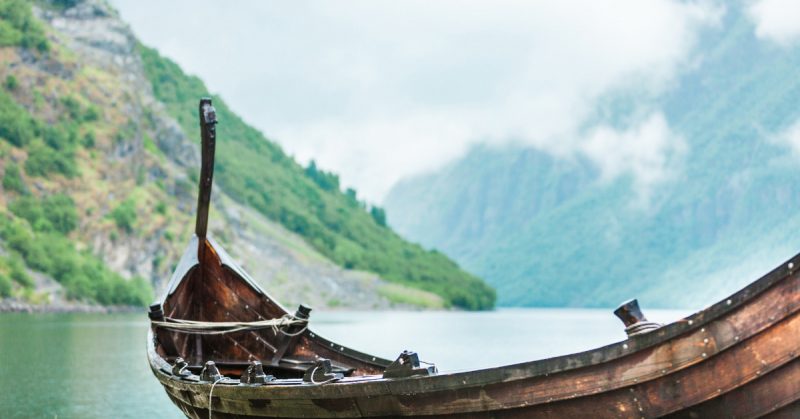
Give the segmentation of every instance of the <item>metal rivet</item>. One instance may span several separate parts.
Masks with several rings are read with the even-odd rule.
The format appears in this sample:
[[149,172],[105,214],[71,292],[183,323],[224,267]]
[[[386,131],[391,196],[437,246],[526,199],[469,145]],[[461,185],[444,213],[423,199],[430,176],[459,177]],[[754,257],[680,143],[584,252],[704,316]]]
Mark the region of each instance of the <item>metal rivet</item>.
[[694,324],[693,323],[693,320],[689,320],[688,323],[690,325]]
[[330,346],[333,347],[334,345],[334,343],[331,343]]
[[640,407],[637,409],[641,412],[644,410],[642,409],[644,408]]
[[623,349],[628,349],[628,345],[627,344],[623,344]]
[[664,370],[663,368],[661,371],[662,374],[665,374],[666,372],[665,368]]
[[732,302],[729,298],[726,302],[727,305],[731,305],[732,303]]
[[638,402],[638,400],[635,396],[633,399],[634,402]]
[[372,361],[376,361],[376,357],[372,357]]
[[706,352],[702,353],[702,357],[706,357],[708,355],[705,353]]
[[705,328],[701,328],[701,333],[704,333],[705,332]]
[[735,341],[737,341],[739,340],[739,336],[735,336],[734,340],[735,338]]
[[344,347],[340,347],[340,351],[343,351],[344,349]]
[[709,342],[708,338],[706,338],[702,341],[706,344]]
[[791,261],[788,265],[789,270],[790,269],[793,269],[794,265]]

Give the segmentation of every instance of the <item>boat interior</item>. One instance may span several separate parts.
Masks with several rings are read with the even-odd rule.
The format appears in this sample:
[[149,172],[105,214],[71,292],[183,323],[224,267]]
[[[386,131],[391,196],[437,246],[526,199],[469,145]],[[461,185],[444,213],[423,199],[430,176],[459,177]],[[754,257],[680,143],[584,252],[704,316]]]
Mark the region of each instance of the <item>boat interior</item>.
[[323,358],[331,363],[322,367],[329,374],[346,377],[382,374],[390,362],[384,359],[361,353],[323,339],[307,329],[304,323],[309,317],[311,309],[302,305],[292,315],[256,285],[212,238],[200,239],[195,237],[187,248],[162,300],[151,307],[150,317],[155,321],[172,322],[178,320],[213,323],[222,322],[248,323],[279,319],[296,319],[299,323],[220,333],[209,333],[154,326],[154,340],[156,353],[172,366],[180,357],[185,363],[183,370],[199,376],[208,361],[212,361],[221,375],[233,379],[238,379],[256,362],[260,362],[264,374],[279,379],[300,379]]

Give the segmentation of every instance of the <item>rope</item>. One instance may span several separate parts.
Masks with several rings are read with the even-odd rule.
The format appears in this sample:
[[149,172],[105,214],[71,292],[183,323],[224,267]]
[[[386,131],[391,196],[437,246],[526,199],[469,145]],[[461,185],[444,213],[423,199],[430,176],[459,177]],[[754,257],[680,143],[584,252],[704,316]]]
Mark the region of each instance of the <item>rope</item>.
[[310,375],[310,379],[311,383],[317,385],[321,385],[329,383],[338,380],[339,378],[335,376],[326,380],[320,381],[318,382],[314,380],[314,375],[319,368],[319,366],[315,366]]
[[[152,325],[169,330],[182,333],[209,335],[217,335],[245,331],[271,328],[274,334],[282,333],[287,336],[296,336],[302,334],[307,329],[308,319],[300,319],[288,314],[287,314],[278,319],[274,319],[248,322],[210,322],[191,320],[177,319],[166,317],[164,321],[152,321]],[[295,325],[304,325],[301,329],[295,332],[288,332],[283,330]]]
[[638,335],[646,333],[654,330],[659,328],[664,325],[659,323],[647,321],[641,321],[636,323],[635,323],[630,326],[626,327],[625,331],[629,337]]
[[209,414],[209,419],[212,419],[212,402],[213,398],[212,397],[214,388],[216,384],[223,380],[226,377],[222,376],[213,383],[210,390],[209,397],[209,408],[208,406]]

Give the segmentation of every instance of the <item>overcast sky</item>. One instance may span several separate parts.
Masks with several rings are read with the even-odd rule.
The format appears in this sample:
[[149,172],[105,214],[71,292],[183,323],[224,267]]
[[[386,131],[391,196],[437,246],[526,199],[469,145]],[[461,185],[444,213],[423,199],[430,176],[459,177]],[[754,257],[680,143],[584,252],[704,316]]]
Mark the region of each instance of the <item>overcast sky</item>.
[[[597,163],[607,177],[631,172],[643,189],[670,176],[670,165],[686,152],[685,141],[671,131],[661,112],[646,101],[668,89],[678,74],[703,57],[695,47],[700,30],[718,28],[726,5],[707,2],[660,0],[475,2],[461,1],[294,1],[290,2],[185,0],[175,1],[111,0],[141,40],[179,63],[187,72],[200,76],[214,93],[220,94],[237,112],[305,164],[313,157],[321,167],[340,173],[344,185],[353,186],[370,201],[379,203],[393,184],[401,178],[435,169],[464,153],[473,142],[499,144],[514,141],[566,156],[580,152]],[[789,0],[763,0],[747,3],[759,37],[783,44],[795,42],[800,34],[796,3]],[[623,89],[645,98],[629,128],[612,127],[591,122],[596,103],[602,95]]]

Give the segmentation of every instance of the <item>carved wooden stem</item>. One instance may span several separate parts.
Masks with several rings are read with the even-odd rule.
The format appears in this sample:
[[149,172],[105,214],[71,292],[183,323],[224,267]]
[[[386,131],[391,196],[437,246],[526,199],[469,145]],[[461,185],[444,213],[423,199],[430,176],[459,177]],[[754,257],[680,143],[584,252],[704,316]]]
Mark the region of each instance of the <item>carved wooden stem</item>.
[[209,208],[212,186],[214,163],[216,132],[215,128],[217,121],[214,107],[212,106],[210,98],[204,98],[200,100],[199,109],[199,115],[202,144],[201,142],[202,163],[199,182],[199,193],[198,197],[196,227],[195,232],[201,243],[206,237],[208,220]]

